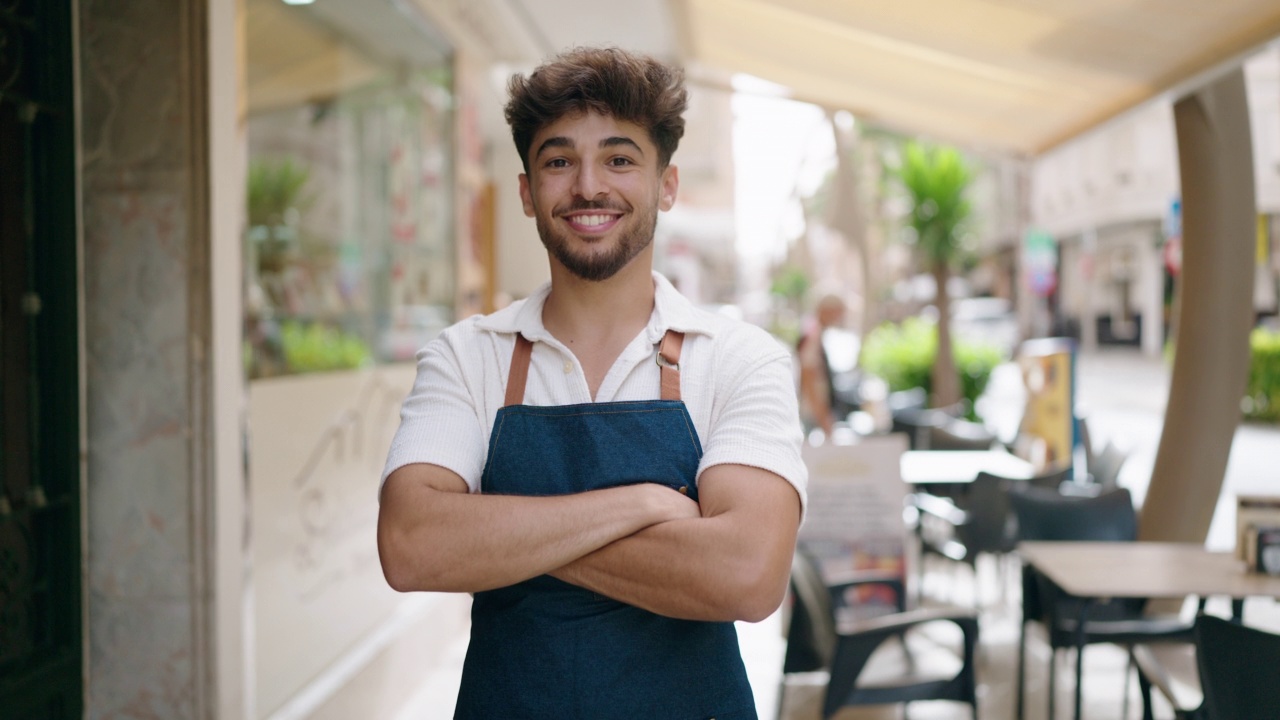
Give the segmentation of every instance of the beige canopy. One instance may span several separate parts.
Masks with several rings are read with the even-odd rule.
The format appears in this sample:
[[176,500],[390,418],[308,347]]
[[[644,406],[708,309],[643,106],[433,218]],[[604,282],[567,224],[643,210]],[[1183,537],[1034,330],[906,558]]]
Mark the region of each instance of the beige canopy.
[[676,0],[672,6],[688,61],[725,71],[747,73],[789,87],[797,98],[850,111],[864,120],[971,146],[1036,155],[1160,93],[1193,86],[1280,34],[1280,3],[1275,0]]

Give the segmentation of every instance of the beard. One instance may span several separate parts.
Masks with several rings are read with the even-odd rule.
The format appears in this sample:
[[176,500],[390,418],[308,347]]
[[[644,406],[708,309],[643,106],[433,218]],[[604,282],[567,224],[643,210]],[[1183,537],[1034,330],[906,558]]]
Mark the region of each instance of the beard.
[[[630,227],[621,228],[621,233],[613,247],[604,252],[575,252],[571,247],[571,231],[559,232],[540,213],[536,213],[536,226],[543,245],[569,272],[583,280],[598,282],[611,278],[647,247],[652,243],[657,220],[657,204],[634,215]],[[606,203],[578,200],[563,212],[598,209],[624,210]]]

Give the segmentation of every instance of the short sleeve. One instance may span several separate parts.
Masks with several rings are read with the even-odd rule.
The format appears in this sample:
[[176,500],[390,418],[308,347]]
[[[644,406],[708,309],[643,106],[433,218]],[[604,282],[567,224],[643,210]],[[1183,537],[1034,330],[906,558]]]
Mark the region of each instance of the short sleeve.
[[382,484],[394,470],[406,465],[420,463],[434,464],[455,472],[465,480],[472,492],[478,492],[486,452],[484,432],[479,411],[478,389],[469,387],[465,379],[456,353],[444,336],[431,342],[419,353],[416,376],[412,391],[402,405],[400,424],[393,438],[381,479]]
[[794,486],[801,499],[802,513],[806,504],[807,470],[801,457],[802,432],[794,388],[790,355],[779,346],[754,362],[744,363],[721,379],[717,401],[718,411],[713,414],[710,430],[704,443],[704,454],[699,469],[699,475],[709,467],[720,464],[737,464],[760,468],[775,473]]

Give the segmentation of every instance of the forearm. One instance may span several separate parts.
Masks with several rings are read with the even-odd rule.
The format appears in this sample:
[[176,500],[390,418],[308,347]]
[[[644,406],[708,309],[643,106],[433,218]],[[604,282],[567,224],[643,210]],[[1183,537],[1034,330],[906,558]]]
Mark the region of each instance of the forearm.
[[555,577],[610,597],[666,616],[702,620],[760,620],[772,613],[782,601],[789,575],[799,521],[799,496],[788,482],[769,472],[750,467],[723,465],[707,469],[698,483],[702,516],[659,523],[612,543],[552,573]]
[[[399,590],[474,592],[506,586],[549,572],[657,522],[678,516],[672,512],[670,502],[654,492],[668,493],[685,503],[693,503],[668,489],[655,486],[628,486],[573,495],[542,497],[479,495],[415,486],[414,478],[407,478],[394,488],[389,485],[384,494],[378,533],[379,552],[389,584]],[[387,498],[387,492],[397,493],[397,498]]]
[[759,538],[747,537],[730,517],[720,516],[673,521],[657,524],[612,543],[551,573],[555,577],[623,602],[669,617],[706,621],[761,620],[776,610],[784,595],[795,540],[781,538],[762,543]]

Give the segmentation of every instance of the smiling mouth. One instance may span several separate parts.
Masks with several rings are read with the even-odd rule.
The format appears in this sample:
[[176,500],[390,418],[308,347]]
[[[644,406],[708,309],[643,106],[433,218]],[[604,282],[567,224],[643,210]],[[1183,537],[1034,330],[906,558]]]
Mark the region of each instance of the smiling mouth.
[[612,228],[620,220],[621,215],[602,213],[590,213],[564,216],[564,220],[577,232],[588,234],[595,234],[604,232]]

